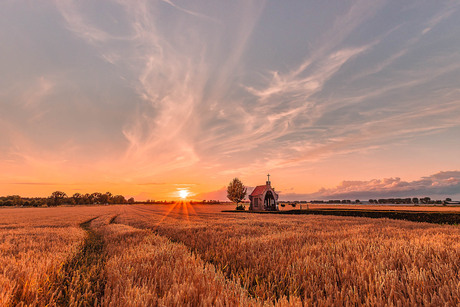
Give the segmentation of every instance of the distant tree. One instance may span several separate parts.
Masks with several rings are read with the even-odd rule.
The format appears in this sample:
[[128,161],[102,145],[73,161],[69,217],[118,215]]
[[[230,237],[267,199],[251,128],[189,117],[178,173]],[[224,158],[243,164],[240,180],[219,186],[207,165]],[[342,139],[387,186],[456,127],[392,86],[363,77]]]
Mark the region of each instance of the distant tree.
[[52,206],[57,206],[61,205],[67,196],[68,195],[64,192],[60,191],[56,191],[52,193],[49,199],[50,200],[49,204]]
[[82,203],[83,199],[83,195],[79,193],[74,193],[72,197],[75,202],[75,204],[79,205],[80,204]]
[[359,198],[358,200],[357,198],[355,201],[356,204],[359,204],[360,202]]
[[83,204],[90,204],[90,199],[91,195],[89,193],[85,193],[87,194],[82,195],[80,203]]
[[420,201],[421,203],[425,204],[429,204],[431,202],[431,198],[429,197],[423,197],[425,198],[421,198]]
[[96,204],[100,204],[102,200],[102,198],[101,200],[103,194],[99,192],[94,192],[96,193],[92,193],[90,199],[91,199],[91,203]]
[[413,197],[415,198],[412,198],[412,203],[414,204],[418,204],[419,203],[419,199],[417,197]]
[[14,206],[22,206],[24,203],[23,199],[18,195],[13,195],[8,197],[11,199],[13,207]]
[[445,201],[449,201],[448,202],[453,200],[450,198],[446,198]]
[[101,194],[99,197],[99,203],[102,204],[109,204],[111,202],[112,194],[109,192],[104,193],[106,194]]
[[83,198],[84,198],[85,204],[93,204],[94,202],[94,195],[89,193],[86,193]]
[[234,178],[229,184],[227,188],[227,198],[233,202],[237,204],[237,210],[244,210],[244,206],[238,204],[245,198],[247,193],[247,189],[243,184],[238,178]]
[[134,204],[135,200],[132,196],[131,198],[128,199],[128,203],[130,204]]
[[120,195],[116,195],[112,197],[112,203],[117,204],[125,204],[126,202],[126,200],[124,196]]

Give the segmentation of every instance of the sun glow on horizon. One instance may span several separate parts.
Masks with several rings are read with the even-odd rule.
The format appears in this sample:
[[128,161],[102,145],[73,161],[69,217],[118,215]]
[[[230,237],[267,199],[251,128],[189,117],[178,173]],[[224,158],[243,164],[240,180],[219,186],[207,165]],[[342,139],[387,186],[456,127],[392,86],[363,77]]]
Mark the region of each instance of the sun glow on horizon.
[[190,194],[188,190],[181,190],[179,191],[179,195],[182,199],[186,199],[189,194]]

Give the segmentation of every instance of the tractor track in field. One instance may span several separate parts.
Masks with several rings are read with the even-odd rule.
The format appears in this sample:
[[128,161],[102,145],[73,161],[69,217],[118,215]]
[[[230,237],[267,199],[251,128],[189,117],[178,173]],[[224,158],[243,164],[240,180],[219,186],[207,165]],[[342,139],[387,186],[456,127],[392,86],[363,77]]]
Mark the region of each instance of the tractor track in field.
[[117,223],[116,220],[119,215],[120,214],[118,214],[114,216],[110,219],[109,224],[116,224]]
[[[79,306],[99,306],[104,293],[105,283],[103,273],[106,256],[104,249],[104,241],[101,235],[91,228],[91,222],[99,217],[94,217],[80,224],[80,226],[86,233],[86,237],[82,245],[76,254],[62,265],[51,279],[46,281],[43,285],[43,291],[39,302],[33,302],[23,297],[23,293],[25,285],[20,283],[6,306],[31,305],[36,305]],[[116,217],[111,219],[115,220]]]
[[106,259],[106,254],[104,250],[104,241],[102,235],[98,234],[95,230],[91,228],[91,222],[99,217],[95,217],[80,224],[81,228],[86,231],[87,236],[79,252],[62,267],[62,271],[60,283],[57,287],[59,291],[56,303],[60,306],[76,305],[81,306],[95,306],[100,305],[105,286],[104,275],[104,266]]

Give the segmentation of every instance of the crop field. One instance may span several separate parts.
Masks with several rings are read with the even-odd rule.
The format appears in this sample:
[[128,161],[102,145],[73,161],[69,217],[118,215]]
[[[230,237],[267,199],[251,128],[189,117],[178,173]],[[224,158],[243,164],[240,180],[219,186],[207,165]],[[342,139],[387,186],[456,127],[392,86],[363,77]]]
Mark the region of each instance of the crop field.
[[0,306],[32,305],[45,306],[163,306],[204,305],[231,306],[374,305],[439,305],[456,306],[460,304],[460,227],[456,225],[442,225],[395,220],[337,216],[245,214],[220,211],[234,208],[230,206],[177,204],[171,205],[143,205],[0,209]]

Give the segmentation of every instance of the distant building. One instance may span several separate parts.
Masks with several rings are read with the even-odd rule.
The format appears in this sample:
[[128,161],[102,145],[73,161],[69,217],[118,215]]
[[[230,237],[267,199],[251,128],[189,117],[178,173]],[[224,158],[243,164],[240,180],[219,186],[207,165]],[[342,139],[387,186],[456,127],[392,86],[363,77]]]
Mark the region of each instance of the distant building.
[[253,192],[249,195],[250,205],[249,210],[254,211],[279,211],[278,202],[278,195],[275,191],[271,186],[271,183],[269,179],[270,175],[268,173],[268,179],[265,185],[261,185],[256,187]]

